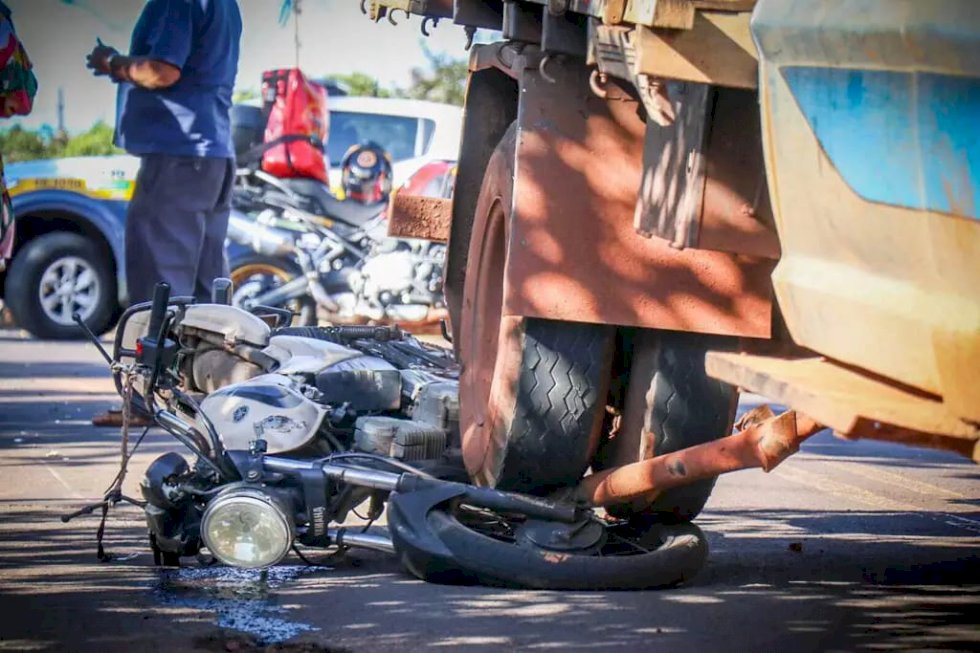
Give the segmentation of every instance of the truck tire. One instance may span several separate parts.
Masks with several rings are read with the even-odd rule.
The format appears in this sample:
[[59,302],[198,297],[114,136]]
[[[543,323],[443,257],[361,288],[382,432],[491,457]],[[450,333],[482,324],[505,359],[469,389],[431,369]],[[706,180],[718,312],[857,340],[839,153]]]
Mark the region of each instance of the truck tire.
[[610,326],[503,315],[504,273],[509,239],[517,124],[508,129],[490,158],[478,200],[469,251],[459,330],[462,371],[460,381],[461,425],[463,456],[468,472],[475,482],[504,489],[540,494],[577,482],[589,465],[597,447],[604,412],[614,333]]
[[[736,388],[707,376],[704,363],[705,353],[711,349],[727,348],[727,342],[718,338],[699,334],[641,329],[634,339],[628,393],[639,400],[642,409],[634,421],[624,414],[624,425],[630,430],[620,442],[605,443],[593,466],[596,470],[670,453],[731,434],[739,395]],[[610,513],[639,521],[674,523],[690,521],[698,515],[711,495],[715,481],[713,477],[658,494],[652,501],[637,501],[630,505],[610,507]]]
[[79,234],[67,232],[52,232],[32,239],[22,247],[13,260],[6,280],[5,299],[17,324],[38,338],[56,340],[84,338],[85,334],[72,320],[72,313],[78,312],[88,327],[96,334],[102,334],[111,327],[118,310],[117,287],[115,276],[107,255],[93,242]]

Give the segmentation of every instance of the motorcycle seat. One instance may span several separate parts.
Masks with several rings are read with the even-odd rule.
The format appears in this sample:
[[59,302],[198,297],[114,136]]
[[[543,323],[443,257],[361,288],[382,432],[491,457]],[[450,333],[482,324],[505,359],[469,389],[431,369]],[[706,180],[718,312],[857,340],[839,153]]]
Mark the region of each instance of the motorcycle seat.
[[342,222],[355,227],[360,227],[383,212],[385,207],[384,203],[365,205],[359,202],[339,200],[332,194],[327,186],[321,182],[313,179],[297,178],[287,178],[282,181],[294,192],[309,200],[319,215]]

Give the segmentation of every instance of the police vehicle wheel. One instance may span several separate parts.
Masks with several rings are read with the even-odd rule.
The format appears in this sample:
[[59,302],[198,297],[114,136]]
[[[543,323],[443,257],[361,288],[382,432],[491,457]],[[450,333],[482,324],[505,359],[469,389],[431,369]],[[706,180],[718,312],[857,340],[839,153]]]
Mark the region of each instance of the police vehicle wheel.
[[96,334],[102,334],[111,327],[118,310],[117,287],[115,276],[107,254],[91,241],[78,234],[65,232],[54,232],[34,238],[21,248],[11,264],[5,287],[5,299],[17,324],[40,339],[78,339],[84,337],[84,332],[73,322],[73,314],[78,313],[87,326]]

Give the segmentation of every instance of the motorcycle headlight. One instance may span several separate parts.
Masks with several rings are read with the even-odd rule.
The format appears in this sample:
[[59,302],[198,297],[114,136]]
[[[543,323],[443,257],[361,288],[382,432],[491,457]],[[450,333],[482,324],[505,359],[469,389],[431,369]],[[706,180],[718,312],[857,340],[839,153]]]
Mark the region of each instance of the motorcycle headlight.
[[223,563],[237,567],[260,568],[276,564],[287,554],[292,544],[293,534],[293,523],[289,514],[275,498],[256,488],[243,487],[231,489],[218,495],[207,507],[203,516],[201,530],[204,542],[212,554]]

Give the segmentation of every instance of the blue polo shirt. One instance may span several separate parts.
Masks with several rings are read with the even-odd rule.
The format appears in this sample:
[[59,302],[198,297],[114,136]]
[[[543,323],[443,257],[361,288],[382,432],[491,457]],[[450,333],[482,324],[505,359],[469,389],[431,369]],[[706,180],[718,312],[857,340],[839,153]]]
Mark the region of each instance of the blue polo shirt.
[[155,154],[224,158],[233,158],[234,152],[231,138],[230,115],[231,101],[238,63],[242,22],[237,0],[148,0],[133,32],[129,54],[170,63],[181,70],[178,83],[166,89],[148,90],[126,83],[119,84],[115,144],[134,155]]

